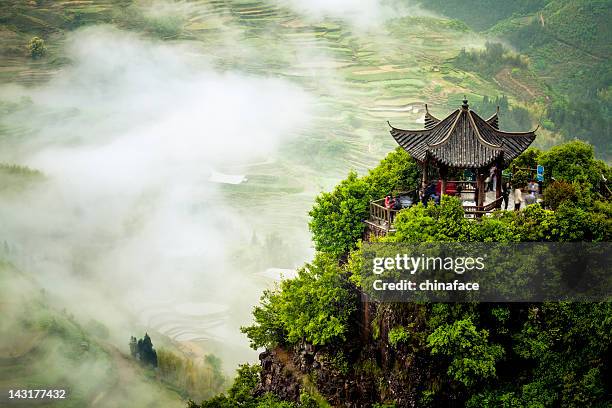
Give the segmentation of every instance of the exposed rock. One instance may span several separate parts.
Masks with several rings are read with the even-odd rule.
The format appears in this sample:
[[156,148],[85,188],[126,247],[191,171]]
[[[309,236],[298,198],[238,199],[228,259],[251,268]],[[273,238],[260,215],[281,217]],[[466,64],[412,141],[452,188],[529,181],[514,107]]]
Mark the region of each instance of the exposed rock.
[[[301,391],[318,392],[334,407],[359,408],[370,408],[376,403],[393,402],[397,408],[419,407],[418,395],[431,384],[432,379],[445,375],[447,368],[438,361],[431,361],[428,353],[423,353],[423,338],[418,335],[423,329],[422,314],[417,305],[379,306],[374,312],[371,305],[366,305],[361,316],[376,316],[374,321],[362,317],[353,327],[354,331],[341,346],[314,346],[308,343],[300,343],[288,349],[279,347],[259,354],[262,370],[258,393],[271,392],[285,400],[298,402]],[[397,325],[410,328],[414,333],[409,342],[393,345],[388,342],[388,332]],[[449,400],[456,400],[458,396],[447,395]]]

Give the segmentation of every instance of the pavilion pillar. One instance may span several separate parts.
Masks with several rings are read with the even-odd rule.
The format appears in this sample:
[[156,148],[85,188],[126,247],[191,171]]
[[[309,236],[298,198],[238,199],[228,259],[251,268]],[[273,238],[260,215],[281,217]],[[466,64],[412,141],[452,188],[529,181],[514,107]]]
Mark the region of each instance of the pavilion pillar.
[[418,190],[417,197],[421,200],[425,193],[425,189],[426,189],[429,181],[428,180],[428,176],[429,160],[430,159],[426,158],[421,162],[422,176],[421,180],[421,184],[422,185],[418,186]]
[[501,166],[497,166],[496,169],[495,175],[496,179],[496,199],[500,198],[502,194],[502,181],[503,183],[502,176],[502,171]]
[[444,165],[440,167],[439,171],[441,179],[441,191],[440,196],[445,195],[446,189],[447,180],[448,168],[446,165]]
[[476,206],[482,207],[484,203],[484,198],[486,193],[485,190],[485,177],[482,171],[483,170],[479,168],[478,170],[477,168],[477,192],[478,190]]
[[421,164],[422,170],[422,184],[427,185],[428,181],[428,169],[429,165],[427,157]]

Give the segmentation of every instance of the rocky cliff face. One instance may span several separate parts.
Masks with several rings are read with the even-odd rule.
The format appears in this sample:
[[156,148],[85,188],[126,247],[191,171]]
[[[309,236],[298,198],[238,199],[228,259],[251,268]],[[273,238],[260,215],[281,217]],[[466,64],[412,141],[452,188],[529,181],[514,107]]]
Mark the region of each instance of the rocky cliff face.
[[301,344],[288,351],[277,349],[264,352],[260,354],[260,362],[262,367],[261,382],[258,393],[271,392],[285,400],[298,401],[302,392],[317,392],[327,400],[332,406],[356,408],[370,406],[378,400],[376,389],[376,378],[362,374],[358,375],[345,374],[337,367],[329,355],[329,351],[317,350],[310,344]]
[[[403,344],[391,345],[388,340],[388,330],[398,324],[407,325],[411,324],[416,334],[419,330],[418,310],[397,309],[365,305],[372,310],[362,311],[362,315],[356,323],[352,339],[340,345],[317,347],[307,343],[301,343],[290,348],[278,348],[261,353],[259,358],[262,367],[261,382],[257,390],[259,394],[270,392],[285,400],[298,402],[301,392],[318,393],[334,407],[361,408],[370,407],[377,403],[393,402],[396,407],[416,407],[421,405],[417,398],[419,391],[430,388],[434,372],[436,378],[440,378],[439,368],[430,360],[427,353],[423,353],[422,341],[417,334]],[[362,318],[369,315],[375,318],[372,323]]]

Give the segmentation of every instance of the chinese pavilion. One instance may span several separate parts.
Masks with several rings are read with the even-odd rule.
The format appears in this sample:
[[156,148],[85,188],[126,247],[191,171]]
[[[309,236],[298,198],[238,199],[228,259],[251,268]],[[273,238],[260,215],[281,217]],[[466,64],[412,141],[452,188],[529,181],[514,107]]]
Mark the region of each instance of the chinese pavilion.
[[[482,213],[494,208],[499,208],[501,204],[502,172],[514,158],[526,150],[536,137],[535,131],[523,132],[506,132],[499,130],[498,113],[485,120],[469,108],[468,101],[464,98],[462,106],[441,120],[430,114],[426,104],[425,125],[423,130],[407,130],[396,128],[389,123],[391,136],[420,164],[422,172],[422,189],[426,186],[431,175],[439,179],[440,194],[449,194],[447,187],[449,170],[460,169],[469,169],[475,173],[477,179],[470,185],[475,194],[475,204],[472,209],[475,214]],[[390,230],[393,215],[385,215],[375,207],[380,204],[374,201],[371,206],[371,219],[365,224],[377,224],[377,228],[381,225],[379,217],[385,218],[384,234]],[[492,173],[496,179],[495,201],[485,206],[485,178]],[[373,217],[377,223],[371,222]],[[461,183],[453,181],[453,184]]]

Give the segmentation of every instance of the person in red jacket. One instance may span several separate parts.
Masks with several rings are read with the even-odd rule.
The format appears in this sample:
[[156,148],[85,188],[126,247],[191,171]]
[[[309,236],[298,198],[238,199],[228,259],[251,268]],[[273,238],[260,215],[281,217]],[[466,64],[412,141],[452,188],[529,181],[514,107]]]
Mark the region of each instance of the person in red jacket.
[[395,199],[392,198],[391,195],[387,195],[385,198],[385,208],[390,209],[394,208],[395,206]]

